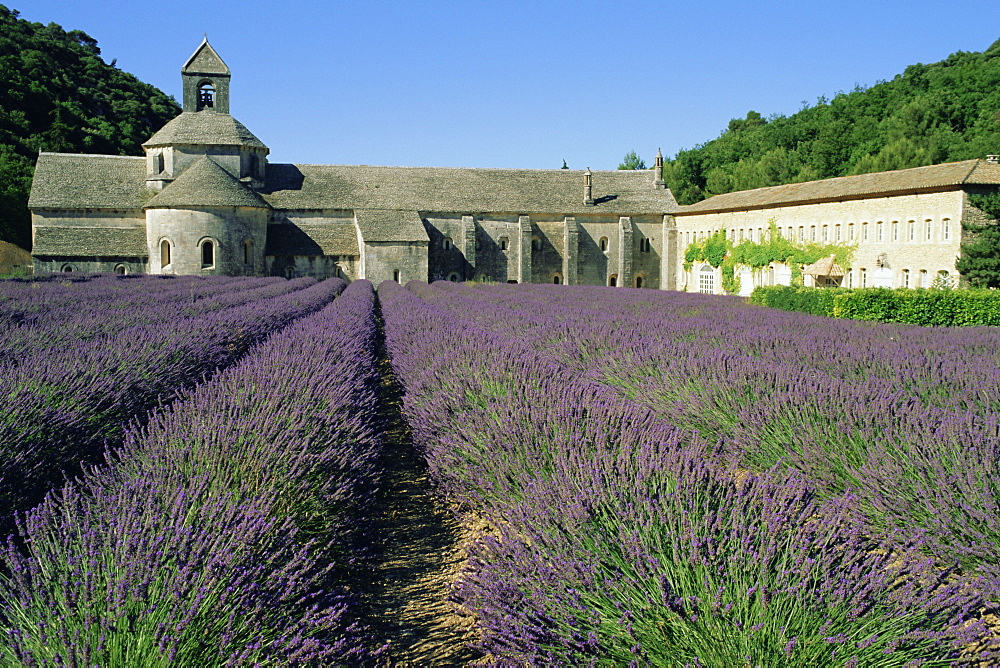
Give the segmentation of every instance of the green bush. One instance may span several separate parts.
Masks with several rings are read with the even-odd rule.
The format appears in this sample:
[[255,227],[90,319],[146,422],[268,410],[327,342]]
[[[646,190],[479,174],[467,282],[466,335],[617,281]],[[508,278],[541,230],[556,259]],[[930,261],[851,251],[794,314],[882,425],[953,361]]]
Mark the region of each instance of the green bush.
[[911,324],[926,326],[1000,326],[1000,290],[906,289],[870,288],[865,289],[774,287],[756,288],[750,298],[750,303],[786,310],[840,318]]

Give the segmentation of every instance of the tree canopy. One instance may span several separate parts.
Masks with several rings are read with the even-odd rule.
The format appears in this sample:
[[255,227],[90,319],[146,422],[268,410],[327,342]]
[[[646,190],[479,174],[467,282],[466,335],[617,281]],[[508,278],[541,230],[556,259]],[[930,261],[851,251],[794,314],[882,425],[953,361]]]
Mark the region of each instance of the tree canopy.
[[96,40],[80,30],[67,31],[55,23],[45,25],[20,19],[19,13],[0,4],[0,239],[28,249],[30,245],[30,220],[27,203],[35,160],[39,151],[141,155],[141,143],[181,111],[172,97],[103,61]]
[[626,154],[623,159],[623,162],[618,165],[618,170],[639,170],[646,169],[645,163],[637,154],[634,150]]
[[776,115],[765,119],[759,112],[749,111],[744,119],[733,119],[720,137],[680,153],[664,164],[664,178],[680,204],[690,204],[715,194],[817,179],[913,167],[1000,154],[1000,39],[983,52],[956,52],[940,63],[912,65],[894,79],[819,100],[790,116]]

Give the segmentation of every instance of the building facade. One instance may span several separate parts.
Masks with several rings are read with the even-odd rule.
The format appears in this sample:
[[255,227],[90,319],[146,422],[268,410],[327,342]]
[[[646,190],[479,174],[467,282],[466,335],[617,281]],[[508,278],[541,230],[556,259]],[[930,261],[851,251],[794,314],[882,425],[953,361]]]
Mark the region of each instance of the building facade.
[[630,171],[471,169],[269,164],[267,146],[230,114],[230,70],[206,39],[182,67],[183,111],[143,144],[145,157],[40,153],[30,199],[35,270],[202,275],[260,275],[365,278],[372,280],[486,280],[673,288],[674,272],[664,270],[676,251],[665,217],[678,207],[661,177],[662,157],[654,170]]
[[[675,282],[680,290],[721,292],[720,270],[699,262],[686,271],[683,254],[689,244],[723,230],[734,244],[746,239],[761,243],[773,222],[781,236],[799,242],[854,246],[852,266],[843,268],[837,284],[847,287],[929,287],[936,277],[954,282],[959,276],[955,264],[962,251],[963,223],[983,223],[985,214],[970,204],[969,194],[994,191],[1000,183],[1000,166],[991,155],[990,160],[971,160],[886,172],[836,178],[722,194],[677,209],[670,217],[676,228],[678,252],[671,263],[676,274]],[[774,269],[748,276],[753,282],[742,291],[775,281]],[[778,283],[791,276],[786,271]]]

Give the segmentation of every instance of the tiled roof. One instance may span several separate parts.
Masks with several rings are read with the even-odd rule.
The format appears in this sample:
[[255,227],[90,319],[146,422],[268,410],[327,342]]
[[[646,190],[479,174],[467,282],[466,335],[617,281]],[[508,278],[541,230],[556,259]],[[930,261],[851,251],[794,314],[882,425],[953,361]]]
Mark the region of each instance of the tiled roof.
[[237,180],[208,156],[202,156],[176,179],[154,197],[148,201],[145,208],[175,208],[189,206],[224,206],[268,208],[267,203],[258,195]]
[[398,167],[354,165],[315,165],[269,164],[267,168],[267,186],[261,193],[274,208],[308,210],[331,209],[369,209],[476,214],[482,212],[581,214],[660,214],[673,212],[678,207],[669,190],[654,187],[654,175],[651,170],[614,170],[593,172],[594,206],[585,206],[582,171],[568,170]]
[[64,227],[45,226],[35,228],[32,254],[38,256],[49,256],[144,257],[148,256],[145,227],[137,228]]
[[266,256],[280,256],[284,255],[301,256],[341,255],[358,256],[357,230],[353,224],[336,223],[332,224],[303,224],[281,223],[267,226]]
[[355,214],[358,227],[365,242],[422,241],[429,241],[426,230],[419,215],[416,211],[409,211],[374,209],[356,209]]
[[245,146],[261,148],[268,148],[250,130],[230,115],[209,110],[194,112],[186,111],[175,117],[143,144],[143,147],[151,147],[183,144],[229,146]]
[[971,184],[1000,184],[1000,165],[975,159],[964,161],[906,169],[776,186],[716,195],[697,203],[680,207],[675,214],[679,216],[691,214],[776,207],[815,202],[857,199],[914,191],[926,191]]
[[54,208],[77,209],[94,208],[117,209],[141,209],[148,198],[145,182],[145,159],[141,157],[49,153],[41,152],[37,161],[29,201],[29,208]]

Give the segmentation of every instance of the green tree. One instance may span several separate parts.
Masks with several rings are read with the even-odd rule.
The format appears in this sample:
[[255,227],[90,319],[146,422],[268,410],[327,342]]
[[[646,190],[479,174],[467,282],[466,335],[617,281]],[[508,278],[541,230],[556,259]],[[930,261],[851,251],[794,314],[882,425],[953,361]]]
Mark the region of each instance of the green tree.
[[618,165],[618,170],[641,170],[646,169],[645,162],[638,156],[634,150],[625,155],[622,163]]
[[1000,288],[1000,191],[987,194],[972,194],[969,198],[972,205],[980,209],[989,219],[981,223],[963,222],[963,239],[960,258],[956,262],[956,268],[973,287]]

